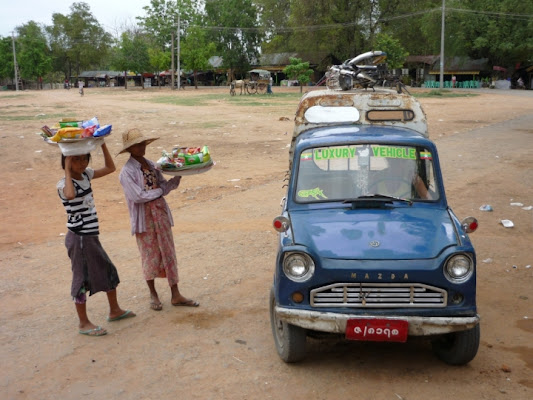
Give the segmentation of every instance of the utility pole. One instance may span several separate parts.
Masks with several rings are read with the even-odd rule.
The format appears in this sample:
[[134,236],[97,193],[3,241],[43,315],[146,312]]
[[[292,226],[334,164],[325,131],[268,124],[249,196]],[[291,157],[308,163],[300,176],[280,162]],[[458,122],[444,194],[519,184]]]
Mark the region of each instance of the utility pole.
[[174,65],[174,34],[172,31],[171,36],[171,87],[172,89],[170,90],[174,90],[175,79],[174,72],[175,72]]
[[18,68],[16,56],[15,42],[14,39],[14,32],[12,32],[12,45],[13,49],[14,65],[15,75],[16,91],[19,91],[19,87]]
[[444,85],[444,76],[443,78],[444,72],[444,45],[445,23],[445,0],[442,0],[442,9],[441,36],[441,40],[440,61],[440,89],[443,89]]
[[180,16],[178,13],[177,37],[177,65],[178,85],[178,91],[181,87],[181,77],[180,58]]

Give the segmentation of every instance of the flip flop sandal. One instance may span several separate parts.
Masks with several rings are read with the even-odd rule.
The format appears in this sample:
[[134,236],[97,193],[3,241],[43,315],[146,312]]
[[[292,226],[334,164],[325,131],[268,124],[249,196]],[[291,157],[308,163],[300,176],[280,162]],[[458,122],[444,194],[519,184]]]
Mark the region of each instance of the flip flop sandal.
[[102,328],[99,326],[95,327],[97,328],[86,330],[79,330],[79,333],[83,335],[92,336],[102,336],[107,334],[107,331]]
[[122,319],[131,318],[136,316],[137,315],[130,310],[126,310],[123,314],[117,317],[113,318],[107,318],[107,321],[110,322],[118,321]]

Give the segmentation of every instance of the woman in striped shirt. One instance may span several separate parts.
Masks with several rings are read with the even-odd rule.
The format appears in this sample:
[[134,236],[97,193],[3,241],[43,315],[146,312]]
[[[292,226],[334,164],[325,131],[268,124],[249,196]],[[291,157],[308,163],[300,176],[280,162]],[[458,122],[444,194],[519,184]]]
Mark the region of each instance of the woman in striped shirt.
[[129,310],[123,310],[118,303],[116,289],[120,281],[116,269],[103,248],[99,240],[99,225],[91,185],[91,180],[105,176],[115,171],[115,165],[105,143],[102,146],[105,162],[105,167],[97,169],[88,168],[90,154],[71,156],[62,156],[62,166],[65,172],[65,177],[58,182],[57,189],[67,214],[67,232],[65,240],[65,244],[71,262],[73,277],[71,288],[71,295],[74,301],[79,320],[79,333],[90,336],[101,336],[108,333],[105,329],[92,323],[88,317],[86,307],[87,293],[92,294],[102,291],[106,292],[110,308],[108,322],[116,321],[126,318],[134,317],[135,313]]

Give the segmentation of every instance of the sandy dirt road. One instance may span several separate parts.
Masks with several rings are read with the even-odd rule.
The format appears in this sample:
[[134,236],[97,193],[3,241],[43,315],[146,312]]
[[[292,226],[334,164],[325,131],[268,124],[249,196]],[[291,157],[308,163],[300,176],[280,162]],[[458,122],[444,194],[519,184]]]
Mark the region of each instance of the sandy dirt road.
[[[401,345],[309,340],[307,360],[297,365],[284,365],[275,352],[268,315],[268,298],[276,249],[276,235],[270,221],[279,213],[294,113],[299,97],[299,88],[275,89],[274,96],[229,96],[227,88],[200,88],[174,92],[164,89],[88,89],[81,98],[76,90],[0,92],[0,181],[2,185],[0,200],[0,399],[331,399],[500,399],[527,400],[533,397],[533,211],[512,204],[533,205],[533,92],[480,91],[473,97],[420,99],[428,116],[430,135],[439,147],[448,201],[460,218],[472,215],[480,220],[480,228],[472,237],[478,256],[478,303],[481,316],[481,345],[477,357],[466,367],[451,367],[436,360],[425,340],[413,340]],[[62,175],[59,151],[35,135],[41,126],[72,115],[85,119],[97,116],[102,124],[113,124],[113,133],[106,141],[113,154],[121,148],[121,132],[135,126],[162,138],[148,147],[147,157],[155,159],[175,145],[208,145],[217,164],[210,172],[183,179],[181,186],[167,197],[176,223],[174,228],[182,293],[202,303],[198,309],[172,307],[166,281],[156,281],[165,308],[160,312],[150,311],[148,291],[142,278],[136,240],[130,236],[128,215],[117,173],[93,182],[103,245],[118,268],[121,280],[118,290],[121,306],[135,311],[138,317],[108,324],[106,296],[100,293],[90,298],[87,306],[92,320],[110,330],[107,336],[92,339],[78,334],[76,312],[69,297],[70,267],[64,244],[65,214],[54,187]],[[92,167],[103,165],[102,154],[93,154]],[[515,228],[503,228],[500,219],[514,220]],[[124,155],[114,158],[119,170],[127,159]],[[479,211],[482,204],[491,204],[493,212]]]

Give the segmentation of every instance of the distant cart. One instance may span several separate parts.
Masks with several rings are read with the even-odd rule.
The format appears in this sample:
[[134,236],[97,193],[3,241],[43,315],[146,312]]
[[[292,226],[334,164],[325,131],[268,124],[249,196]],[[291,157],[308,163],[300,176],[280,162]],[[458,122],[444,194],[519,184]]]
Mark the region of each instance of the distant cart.
[[266,93],[270,80],[271,75],[269,71],[260,69],[254,69],[247,72],[247,77],[242,80],[235,80],[231,82],[230,87],[230,93],[233,97],[236,93],[236,89],[241,89],[241,95],[244,89],[248,94],[254,94],[258,93],[258,92],[262,94]]

